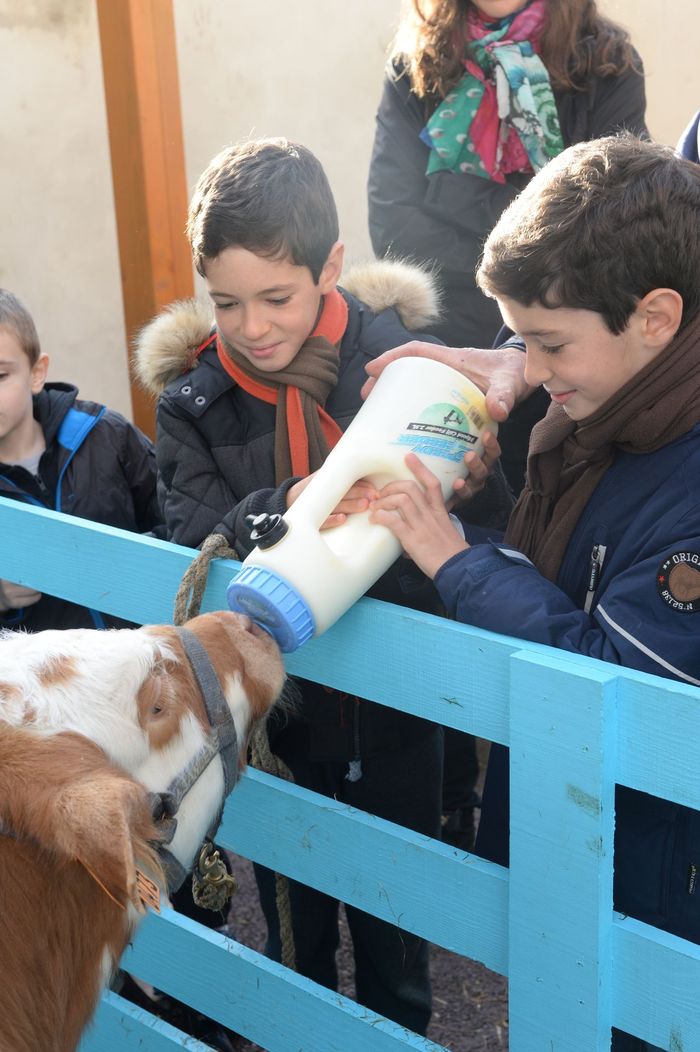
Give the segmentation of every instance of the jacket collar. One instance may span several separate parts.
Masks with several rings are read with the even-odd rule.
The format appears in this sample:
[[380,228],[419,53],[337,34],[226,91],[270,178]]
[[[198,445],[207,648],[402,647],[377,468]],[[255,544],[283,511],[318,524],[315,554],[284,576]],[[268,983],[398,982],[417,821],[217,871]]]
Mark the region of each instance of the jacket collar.
[[46,384],[40,393],[34,397],[34,415],[40,424],[44,433],[47,448],[53,442],[66,415],[75,403],[78,393],[77,386],[67,383],[55,382]]

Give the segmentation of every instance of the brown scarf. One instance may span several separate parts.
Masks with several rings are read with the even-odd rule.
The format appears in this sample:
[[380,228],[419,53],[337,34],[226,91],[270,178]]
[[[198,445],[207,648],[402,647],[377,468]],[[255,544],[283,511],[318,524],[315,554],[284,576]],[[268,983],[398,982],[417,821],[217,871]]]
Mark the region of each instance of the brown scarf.
[[687,432],[700,421],[700,315],[677,333],[666,349],[638,373],[596,412],[578,423],[569,419],[562,406],[552,404],[544,418],[533,428],[529,449],[526,484],[510,517],[505,539],[529,557],[545,577],[552,581],[556,579],[568,542],[587,502],[619,450],[639,454],[649,453],[668,444]]
[[331,449],[342,435],[342,431],[323,407],[329,394],[337,384],[339,365],[338,349],[347,325],[348,307],[341,293],[336,289],[324,296],[323,307],[316,326],[291,363],[279,372],[260,371],[246,358],[217,336],[217,354],[222,365],[244,390],[263,401],[277,406],[274,453],[276,485],[294,476],[306,476],[320,467]]

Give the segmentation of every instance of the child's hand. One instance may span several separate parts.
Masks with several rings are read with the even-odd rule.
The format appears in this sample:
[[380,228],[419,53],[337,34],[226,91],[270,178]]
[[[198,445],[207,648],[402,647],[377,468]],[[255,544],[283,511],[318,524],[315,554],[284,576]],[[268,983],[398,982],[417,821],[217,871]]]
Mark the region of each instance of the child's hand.
[[[322,525],[320,529],[327,529],[341,524],[346,521],[348,515],[365,511],[369,508],[370,501],[378,495],[376,488],[367,480],[361,479],[354,483]],[[287,493],[287,509],[291,506],[298,498],[314,476],[313,473],[292,486]]]
[[476,452],[465,453],[464,460],[469,470],[469,476],[465,479],[456,479],[453,485],[454,496],[448,503],[449,507],[465,503],[470,500],[482,490],[494,466],[501,454],[501,448],[495,435],[486,430],[483,435],[484,454],[480,457]]
[[36,604],[42,597],[42,593],[29,588],[25,586],[4,580],[0,580],[0,611],[4,611],[10,609],[20,609]]
[[286,506],[288,510],[298,498],[310,482],[315,477],[316,472],[314,472],[299,481],[289,488],[286,494]]
[[417,481],[403,480],[390,483],[382,489],[377,500],[371,501],[369,520],[387,527],[393,532],[406,552],[426,575],[432,579],[443,564],[454,555],[470,547],[454,527],[444,503],[439,480],[420,460],[415,454],[409,453],[404,460]]
[[378,496],[378,491],[368,480],[360,479],[352,486],[322,525],[321,530],[340,525],[346,521],[348,515],[366,511],[370,507],[370,502]]

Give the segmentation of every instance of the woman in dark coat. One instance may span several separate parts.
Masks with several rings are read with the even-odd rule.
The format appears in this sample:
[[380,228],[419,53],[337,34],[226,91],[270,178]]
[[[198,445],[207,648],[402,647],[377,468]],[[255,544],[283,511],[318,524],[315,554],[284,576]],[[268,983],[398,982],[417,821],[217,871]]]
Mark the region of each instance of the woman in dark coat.
[[[568,145],[625,129],[646,138],[644,81],[641,61],[625,31],[599,13],[594,0],[409,0],[399,27],[380,100],[368,185],[370,235],[376,255],[402,257],[434,265],[442,292],[442,316],[429,331],[451,346],[492,347],[502,324],[497,305],[476,288],[474,274],[484,241],[501,214],[539,168]],[[445,734],[444,839],[464,849],[471,847],[478,761],[472,737],[448,730]],[[499,431],[503,469],[516,496],[522,489],[530,431],[546,411],[549,399],[540,389],[522,404]]]
[[444,293],[442,321],[433,330],[447,345],[491,347],[502,322],[496,306],[475,287],[474,272],[484,240],[502,212],[540,166],[566,146],[623,129],[646,137],[643,68],[626,32],[598,13],[594,0],[529,0],[413,0],[400,25],[379,106],[368,188],[370,235],[377,256],[394,255],[435,263]]

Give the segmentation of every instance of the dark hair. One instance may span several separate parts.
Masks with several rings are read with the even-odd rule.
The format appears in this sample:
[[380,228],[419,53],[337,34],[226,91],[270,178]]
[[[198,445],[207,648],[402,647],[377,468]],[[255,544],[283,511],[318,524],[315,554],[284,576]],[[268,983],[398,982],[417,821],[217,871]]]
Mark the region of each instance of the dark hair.
[[39,358],[41,353],[38,335],[32,316],[23,304],[13,293],[0,288],[0,329],[5,329],[14,334],[28,358],[31,366],[35,365]]
[[565,307],[599,312],[612,334],[623,332],[638,302],[654,288],[671,288],[683,296],[683,326],[700,310],[700,166],[681,158],[669,147],[622,134],[573,145],[549,162],[533,179],[502,215],[486,241],[476,277],[478,286],[489,296],[510,298],[528,307],[535,302],[549,308]]
[[207,259],[215,259],[225,248],[238,247],[271,258],[289,257],[294,264],[309,267],[315,284],[339,235],[337,210],[330,186],[320,161],[305,147],[282,138],[266,138],[245,141],[229,147],[214,158],[198,180],[189,208],[187,231],[196,268],[203,275]]
[[[625,30],[598,12],[595,0],[547,0],[547,16],[537,50],[548,72],[553,88],[565,91],[586,90],[592,76],[617,76],[634,67],[641,73],[641,65]],[[393,47],[392,55],[402,58],[416,96],[442,99],[464,74],[464,27],[471,0],[412,0],[407,4]]]

